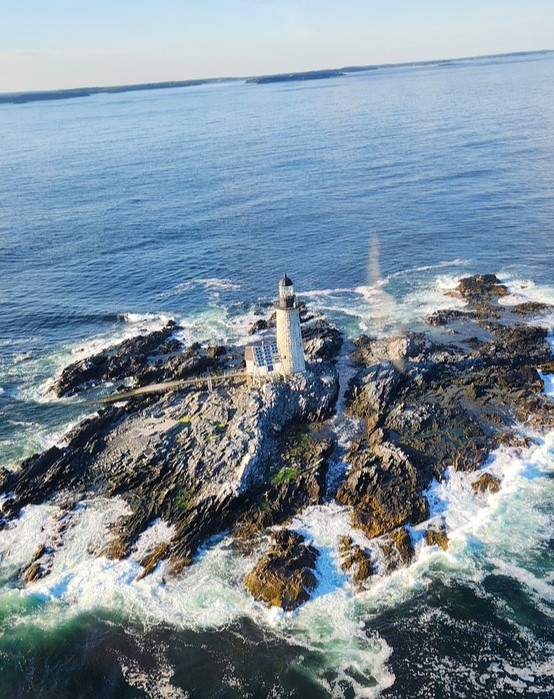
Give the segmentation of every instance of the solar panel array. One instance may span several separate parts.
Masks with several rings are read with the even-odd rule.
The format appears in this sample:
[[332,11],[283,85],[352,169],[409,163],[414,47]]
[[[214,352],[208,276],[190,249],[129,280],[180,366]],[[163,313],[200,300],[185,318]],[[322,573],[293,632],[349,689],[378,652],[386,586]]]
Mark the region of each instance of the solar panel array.
[[259,367],[267,367],[269,373],[274,370],[274,363],[277,358],[278,361],[278,349],[276,344],[256,346],[254,348],[254,354],[255,364]]

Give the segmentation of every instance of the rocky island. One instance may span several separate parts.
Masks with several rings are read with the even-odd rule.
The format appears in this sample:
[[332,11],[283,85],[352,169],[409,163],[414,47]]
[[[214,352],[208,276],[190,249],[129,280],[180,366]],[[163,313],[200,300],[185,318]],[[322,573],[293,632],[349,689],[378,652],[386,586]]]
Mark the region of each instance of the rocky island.
[[[63,511],[59,524],[59,547],[78,502],[93,495],[124,498],[130,513],[119,519],[97,554],[115,559],[129,557],[142,533],[160,519],[172,526],[172,539],[147,551],[140,561],[139,577],[147,576],[162,562],[173,576],[194,563],[198,550],[214,535],[231,532],[237,544],[258,553],[258,561],[244,580],[248,590],[259,602],[292,610],[307,600],[318,584],[318,551],[304,536],[286,525],[308,506],[335,500],[346,508],[353,527],[378,545],[386,573],[409,564],[415,553],[410,527],[423,524],[426,544],[448,548],[446,523],[430,516],[426,493],[433,480],[442,481],[449,468],[472,473],[476,492],[496,491],[501,485],[496,477],[480,471],[491,452],[501,444],[524,449],[537,433],[554,427],[554,404],[545,396],[541,373],[554,373],[554,363],[542,317],[553,308],[539,303],[502,304],[508,290],[494,274],[462,278],[454,294],[465,302],[464,308],[436,312],[425,319],[429,330],[382,338],[363,336],[347,344],[337,328],[300,306],[305,372],[256,383],[241,375],[244,351],[238,347],[183,345],[175,336],[178,327],[172,321],[163,329],[126,341],[63,369],[51,389],[60,399],[115,381],[123,399],[105,407],[71,431],[64,447],[53,447],[22,462],[15,470],[0,470],[1,527],[10,527],[25,506],[54,501]],[[369,585],[378,568],[373,551],[345,535],[337,544],[342,567],[356,589]],[[179,389],[124,398],[130,381],[134,387],[204,377],[206,371],[230,377],[209,387],[203,379]],[[29,564],[16,573],[21,585],[48,575],[54,550],[41,544]],[[339,406],[358,427],[356,438],[341,452],[333,418]],[[351,377],[340,404],[339,356],[350,352]],[[276,316],[261,320],[251,329],[254,336],[272,332]],[[343,463],[338,478],[329,478],[330,467]]]

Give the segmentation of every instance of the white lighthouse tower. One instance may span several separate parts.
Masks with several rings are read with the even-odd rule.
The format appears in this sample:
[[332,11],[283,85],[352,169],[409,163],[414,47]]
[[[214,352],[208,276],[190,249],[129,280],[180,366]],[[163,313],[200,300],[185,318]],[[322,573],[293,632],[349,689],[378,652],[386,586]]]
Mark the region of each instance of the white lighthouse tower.
[[279,282],[279,298],[276,305],[277,345],[281,360],[281,374],[288,375],[305,371],[305,360],[301,332],[299,310],[297,306],[292,281],[285,274]]

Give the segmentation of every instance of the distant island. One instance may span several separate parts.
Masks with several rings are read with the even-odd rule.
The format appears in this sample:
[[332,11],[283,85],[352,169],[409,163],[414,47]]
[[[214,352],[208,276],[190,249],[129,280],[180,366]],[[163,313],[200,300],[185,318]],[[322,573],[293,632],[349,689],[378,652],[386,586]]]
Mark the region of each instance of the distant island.
[[87,97],[97,94],[106,93],[119,93],[137,91],[197,86],[209,83],[217,83],[235,80],[232,78],[215,78],[213,79],[200,79],[194,80],[172,81],[157,83],[150,83],[130,85],[95,87],[88,87],[43,91],[22,92],[14,93],[0,93],[0,104],[5,103],[19,104],[36,101],[57,100]]
[[260,84],[280,82],[298,81],[315,80],[331,78],[343,76],[345,73],[340,70],[332,69],[334,70],[323,70],[271,75],[254,77],[246,79],[246,84]]
[[463,61],[469,61],[487,59],[503,59],[554,53],[554,50],[526,51],[458,58],[358,66],[349,66],[338,69],[319,70],[261,76],[212,78],[126,85],[97,87],[85,87],[66,89],[22,92],[0,93],[0,104],[20,104],[37,101],[57,100],[79,98],[105,93],[120,93],[136,91],[199,86],[209,84],[243,81],[248,84],[265,84],[281,82],[313,80],[345,77],[348,73],[353,73],[394,68],[425,66],[445,66]]

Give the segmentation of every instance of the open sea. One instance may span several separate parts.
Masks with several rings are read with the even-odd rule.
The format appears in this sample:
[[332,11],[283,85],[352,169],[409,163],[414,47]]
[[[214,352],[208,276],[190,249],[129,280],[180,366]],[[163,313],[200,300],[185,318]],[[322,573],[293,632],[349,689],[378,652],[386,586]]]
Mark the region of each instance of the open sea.
[[[513,297],[554,302],[554,53],[379,70],[313,82],[247,85],[240,82],[0,106],[0,465],[11,468],[26,456],[61,441],[70,426],[95,410],[84,398],[51,400],[44,394],[50,380],[67,364],[115,341],[177,319],[186,341],[244,341],[246,330],[276,291],[276,280],[286,271],[309,306],[325,313],[350,336],[420,327],[425,314],[457,302],[443,293],[468,273],[493,272],[507,282]],[[255,604],[241,584],[254,559],[236,552],[225,535],[207,544],[193,567],[164,583],[160,573],[135,582],[141,547],[165,532],[161,521],[144,535],[132,560],[113,562],[90,553],[125,509],[123,500],[83,500],[62,543],[57,538],[55,505],[29,506],[16,523],[0,532],[0,698],[274,698],[377,697],[385,699],[554,696],[554,432],[526,451],[502,449],[492,454],[486,468],[504,478],[500,492],[483,499],[474,495],[466,475],[454,473],[429,493],[433,513],[444,512],[452,543],[447,553],[418,545],[415,562],[356,595],[337,566],[337,538],[350,530],[346,510],[331,502],[304,512],[290,526],[309,535],[320,552],[319,585],[312,600],[292,615]],[[56,548],[52,574],[37,582],[20,587],[14,573],[31,558],[40,541]],[[545,379],[545,390],[554,398],[554,381]]]

